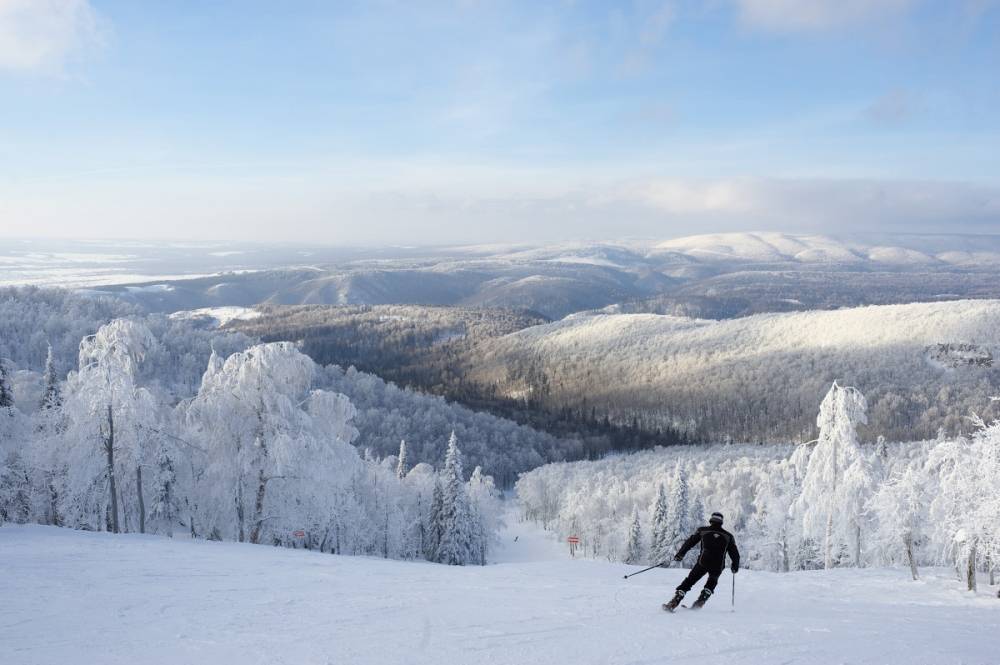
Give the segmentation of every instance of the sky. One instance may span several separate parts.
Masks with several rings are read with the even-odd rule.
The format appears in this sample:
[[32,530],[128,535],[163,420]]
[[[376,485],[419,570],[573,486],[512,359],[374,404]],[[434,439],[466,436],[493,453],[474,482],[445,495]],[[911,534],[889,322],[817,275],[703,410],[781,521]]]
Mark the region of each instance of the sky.
[[271,1],[0,0],[0,237],[111,238],[312,242],[339,245],[549,241],[633,237],[669,238],[693,233],[757,230],[840,234],[858,231],[1000,233],[1000,0],[684,0],[620,2],[463,0],[430,2]]

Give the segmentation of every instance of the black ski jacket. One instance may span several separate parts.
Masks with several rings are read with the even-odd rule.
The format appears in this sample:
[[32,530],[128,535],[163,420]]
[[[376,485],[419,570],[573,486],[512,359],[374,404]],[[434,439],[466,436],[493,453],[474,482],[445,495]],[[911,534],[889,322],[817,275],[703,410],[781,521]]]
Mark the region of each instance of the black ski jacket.
[[721,572],[725,566],[725,559],[727,552],[731,560],[733,568],[739,570],[740,555],[736,545],[734,536],[720,526],[710,525],[701,527],[685,541],[677,553],[676,558],[680,559],[696,545],[700,543],[701,547],[698,562],[708,570]]

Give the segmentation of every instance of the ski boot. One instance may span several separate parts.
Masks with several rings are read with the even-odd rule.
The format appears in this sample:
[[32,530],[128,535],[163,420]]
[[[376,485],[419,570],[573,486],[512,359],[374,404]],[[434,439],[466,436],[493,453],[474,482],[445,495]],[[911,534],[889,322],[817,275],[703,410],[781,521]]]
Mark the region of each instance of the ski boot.
[[691,609],[698,610],[696,609],[701,609],[708,600],[712,595],[713,591],[709,589],[703,589],[698,599],[691,605]]
[[681,602],[685,595],[685,591],[679,589],[675,591],[675,595],[669,602],[662,605],[662,608],[666,611],[670,612],[674,612]]

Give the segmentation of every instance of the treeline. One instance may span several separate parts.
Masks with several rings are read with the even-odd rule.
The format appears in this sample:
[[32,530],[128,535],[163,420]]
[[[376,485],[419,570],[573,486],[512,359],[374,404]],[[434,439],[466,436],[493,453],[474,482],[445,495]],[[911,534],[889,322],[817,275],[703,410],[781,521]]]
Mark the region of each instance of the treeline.
[[20,407],[9,381],[8,362],[0,363],[0,521],[33,522],[99,531],[152,533],[306,548],[341,554],[364,554],[395,558],[422,558],[448,564],[485,563],[500,523],[499,503],[493,480],[477,467],[466,480],[457,437],[452,433],[440,472],[425,464],[411,466],[403,443],[397,456],[361,455],[353,444],[360,435],[352,423],[357,411],[347,396],[316,386],[316,363],[287,343],[256,345],[223,358],[212,352],[195,395],[175,403],[157,385],[143,381],[143,365],[162,343],[140,319],[115,319],[80,341],[78,367],[61,382],[52,352],[48,354],[39,402]]
[[883,438],[862,444],[857,429],[866,422],[867,402],[858,390],[833,385],[819,407],[817,440],[795,446],[765,446],[739,445],[677,448],[610,457],[600,461],[546,465],[521,477],[516,491],[527,515],[563,536],[577,535],[584,554],[635,563],[656,563],[670,559],[686,536],[715,510],[724,513],[728,527],[737,534],[745,565],[763,570],[784,571],[819,568],[897,565],[907,566],[915,580],[921,566],[951,565],[968,589],[975,589],[981,574],[993,585],[1000,562],[1000,423],[975,422],[971,436],[910,443],[887,444]]

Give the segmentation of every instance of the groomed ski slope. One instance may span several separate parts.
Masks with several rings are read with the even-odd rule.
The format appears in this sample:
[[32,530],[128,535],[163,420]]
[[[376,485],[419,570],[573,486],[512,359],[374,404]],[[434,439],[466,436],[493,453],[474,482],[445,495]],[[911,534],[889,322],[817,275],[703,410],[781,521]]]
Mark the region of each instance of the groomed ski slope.
[[463,568],[358,557],[344,557],[250,545],[81,532],[40,526],[0,527],[0,663],[6,665],[285,664],[540,664],[763,663],[994,664],[1000,662],[1000,602],[984,587],[978,596],[961,591],[955,579],[942,570],[914,584],[903,570],[845,570],[784,574],[744,571],[737,577],[737,610],[730,611],[730,576],[727,572],[716,596],[703,611],[666,614],[659,607],[685,572],[677,569],[655,570],[626,581],[621,576],[639,568],[604,562],[569,559],[564,548],[531,525],[513,523],[504,534],[496,565]]

